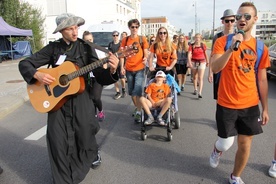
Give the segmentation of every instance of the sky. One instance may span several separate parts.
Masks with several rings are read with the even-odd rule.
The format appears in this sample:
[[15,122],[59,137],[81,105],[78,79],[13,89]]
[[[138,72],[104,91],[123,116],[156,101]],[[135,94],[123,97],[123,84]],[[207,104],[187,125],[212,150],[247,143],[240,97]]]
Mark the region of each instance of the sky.
[[[245,1],[243,0],[141,0],[141,17],[147,17],[166,16],[171,25],[175,26],[177,29],[181,29],[186,35],[192,30],[190,29],[195,29],[195,11],[197,15],[197,32],[207,29],[207,30],[211,30],[213,27],[213,12],[214,1],[215,1],[215,29],[221,25],[221,18],[225,9],[232,9],[236,13],[240,4]],[[276,12],[276,0],[252,0],[254,3],[258,11],[269,11]],[[196,4],[196,6],[192,5]]]

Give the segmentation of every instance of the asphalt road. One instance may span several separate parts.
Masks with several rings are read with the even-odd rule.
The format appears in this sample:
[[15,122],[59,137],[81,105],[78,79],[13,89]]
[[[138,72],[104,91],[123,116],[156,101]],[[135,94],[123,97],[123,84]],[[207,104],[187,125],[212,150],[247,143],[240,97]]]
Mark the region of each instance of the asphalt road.
[[[123,99],[112,100],[115,90],[110,86],[103,91],[102,97],[106,118],[101,124],[101,129],[97,136],[98,144],[100,145],[103,162],[99,169],[90,171],[82,184],[170,184],[200,184],[227,183],[229,175],[233,168],[235,152],[237,147],[236,141],[231,149],[224,153],[218,168],[214,169],[209,166],[209,157],[216,139],[216,127],[214,119],[215,107],[215,102],[212,98],[212,86],[205,80],[203,95],[203,99],[199,99],[192,94],[193,90],[192,84],[187,80],[185,90],[178,99],[179,111],[181,115],[181,128],[173,131],[173,141],[167,142],[166,128],[158,127],[152,127],[148,132],[148,140],[142,141],[140,137],[140,126],[134,123],[131,114],[134,109],[129,96]],[[51,175],[46,144],[45,133],[47,116],[36,112],[28,101],[17,109],[0,120],[0,164],[4,171],[0,176],[0,184],[51,184]],[[250,158],[247,166],[243,173],[242,178],[245,183],[271,184],[276,182],[276,180],[269,177],[267,173],[273,155],[274,145],[276,141],[276,92],[276,79],[269,80],[269,101],[270,123],[264,127],[264,133],[255,137],[253,141]]]

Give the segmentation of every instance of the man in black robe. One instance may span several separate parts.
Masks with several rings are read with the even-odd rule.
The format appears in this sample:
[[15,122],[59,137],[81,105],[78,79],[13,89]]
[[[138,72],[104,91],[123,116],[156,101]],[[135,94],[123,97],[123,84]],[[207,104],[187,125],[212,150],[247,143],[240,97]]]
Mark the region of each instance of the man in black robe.
[[[98,147],[95,136],[99,129],[99,124],[95,117],[95,111],[94,106],[90,105],[94,102],[89,97],[88,74],[85,74],[85,89],[83,93],[76,95],[72,95],[64,104],[60,109],[48,113],[47,127],[47,145],[54,184],[74,184],[79,183],[84,179],[90,168],[98,157]],[[67,13],[58,16],[56,19],[57,27],[54,33],[61,32],[62,38],[54,42],[50,43],[32,56],[20,61],[19,66],[20,73],[28,84],[34,84],[37,80],[41,83],[46,85],[50,84],[55,80],[59,80],[48,74],[40,72],[37,68],[46,65],[56,67],[64,61],[71,61],[80,68],[98,60],[94,49],[86,42],[78,38],[78,28],[85,23],[83,18]],[[103,69],[102,67],[92,70],[98,82],[103,85],[108,85],[118,81],[118,75],[116,69],[119,61],[117,57],[109,52],[109,69]]]

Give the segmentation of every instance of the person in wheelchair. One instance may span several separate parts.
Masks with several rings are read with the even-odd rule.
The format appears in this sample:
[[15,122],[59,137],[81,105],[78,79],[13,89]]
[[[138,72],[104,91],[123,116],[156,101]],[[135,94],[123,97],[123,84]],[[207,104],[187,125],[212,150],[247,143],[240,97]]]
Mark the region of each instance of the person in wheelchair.
[[169,85],[165,83],[166,78],[166,74],[162,71],[158,71],[155,76],[154,82],[150,83],[146,89],[145,92],[147,94],[147,98],[142,96],[140,99],[140,102],[145,112],[148,116],[148,118],[144,123],[145,125],[149,125],[153,123],[154,122],[154,118],[152,114],[150,109],[153,108],[161,108],[161,110],[157,117],[157,123],[162,126],[166,125],[165,121],[162,118],[169,108],[172,102],[172,98],[170,96],[171,91]]

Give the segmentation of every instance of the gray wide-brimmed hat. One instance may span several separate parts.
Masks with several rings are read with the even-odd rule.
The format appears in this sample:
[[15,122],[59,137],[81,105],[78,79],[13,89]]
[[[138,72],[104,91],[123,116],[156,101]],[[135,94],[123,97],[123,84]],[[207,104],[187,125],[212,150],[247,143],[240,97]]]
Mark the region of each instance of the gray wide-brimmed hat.
[[54,34],[68,27],[76,25],[79,26],[83,25],[85,22],[84,18],[78,17],[70,13],[65,13],[63,14],[62,14],[56,17],[56,21],[57,27],[53,33]]
[[224,11],[223,16],[222,18],[221,16],[221,20],[225,19],[223,18],[234,16],[235,18],[235,15],[231,9],[228,9]]

